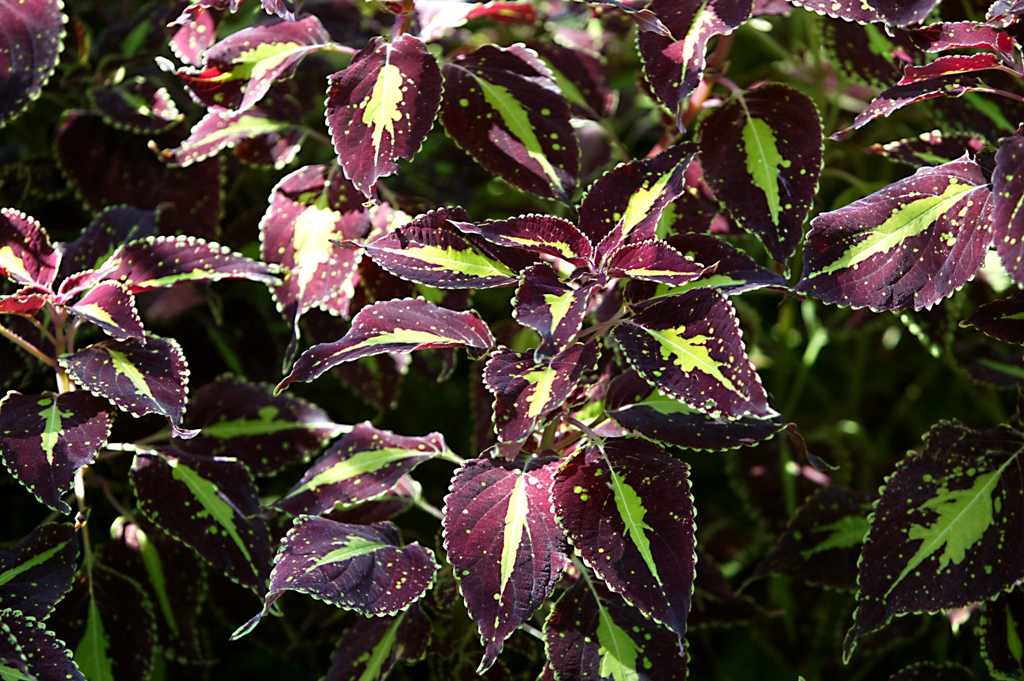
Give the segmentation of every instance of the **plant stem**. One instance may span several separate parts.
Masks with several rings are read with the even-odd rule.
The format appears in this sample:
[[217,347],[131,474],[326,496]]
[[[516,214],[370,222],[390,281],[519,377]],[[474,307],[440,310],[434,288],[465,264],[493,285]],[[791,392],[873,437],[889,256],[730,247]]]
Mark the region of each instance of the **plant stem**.
[[17,334],[0,324],[0,334],[45,364],[51,367],[56,367],[56,361],[41,351],[34,345]]
[[444,513],[436,507],[421,498],[416,498],[413,502],[416,507],[439,520],[444,520]]

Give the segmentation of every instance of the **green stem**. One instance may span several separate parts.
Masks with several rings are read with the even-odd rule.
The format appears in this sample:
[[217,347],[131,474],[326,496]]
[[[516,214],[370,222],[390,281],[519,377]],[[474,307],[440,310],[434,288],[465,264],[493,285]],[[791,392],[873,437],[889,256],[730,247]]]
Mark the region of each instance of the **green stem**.
[[420,509],[439,520],[444,520],[444,516],[443,512],[422,498],[416,498],[413,502],[416,507]]

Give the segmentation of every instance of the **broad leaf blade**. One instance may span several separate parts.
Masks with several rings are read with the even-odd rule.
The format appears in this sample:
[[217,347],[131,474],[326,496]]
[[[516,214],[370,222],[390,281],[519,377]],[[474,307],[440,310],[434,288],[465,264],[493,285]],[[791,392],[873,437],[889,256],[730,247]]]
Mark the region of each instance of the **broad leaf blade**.
[[145,338],[144,329],[136,307],[134,297],[125,285],[117,281],[103,281],[84,294],[79,300],[66,308],[75,316],[99,326],[106,334],[119,341]]
[[327,123],[334,146],[346,175],[365,196],[372,197],[376,179],[398,172],[397,159],[411,159],[419,149],[431,128],[440,106],[442,77],[437,62],[420,39],[405,33],[389,43],[375,37],[354,57],[347,68],[329,77],[327,97]]
[[477,672],[482,673],[493,665],[506,639],[537,610],[550,595],[569,560],[564,534],[555,522],[548,493],[558,463],[544,460],[507,462],[481,458],[473,460],[457,471],[445,503],[444,532],[446,552],[458,578],[468,611],[479,627],[486,652]]
[[90,97],[106,123],[116,128],[139,134],[155,135],[164,132],[181,121],[183,117],[167,90],[159,85],[158,81],[139,76],[127,82],[94,88],[89,91]]
[[678,650],[682,649],[693,586],[696,560],[694,511],[688,478],[688,465],[669,456],[659,446],[638,438],[606,440],[603,450],[596,446],[581,448],[563,463],[554,480],[551,495],[556,517],[576,551],[613,591],[619,593],[643,613],[666,626],[678,636]]
[[577,266],[586,266],[589,262],[593,249],[590,242],[575,225],[564,219],[553,216],[528,214],[507,220],[491,221],[480,223],[453,222],[460,231],[471,234],[478,234],[492,243],[507,248],[520,249],[561,258]]
[[78,554],[78,539],[73,525],[59,524],[43,524],[36,528],[25,540],[10,548],[0,552],[0,607],[18,611],[27,616],[42,620],[47,618],[55,606],[71,588]]
[[282,118],[277,111],[260,106],[255,106],[239,111],[215,108],[210,110],[191,130],[188,138],[176,147],[160,151],[160,157],[171,167],[187,167],[216,155],[222,150],[234,148],[245,141],[263,136],[288,132],[294,128],[297,121]]
[[139,209],[128,206],[115,206],[102,210],[73,242],[56,244],[55,248],[62,253],[56,281],[61,282],[69,276],[78,272],[93,269],[102,265],[122,244],[156,235],[157,227],[157,211]]
[[71,652],[60,639],[36,618],[16,610],[6,609],[0,612],[0,677],[14,681],[87,681],[71,658]]
[[677,289],[670,289],[668,293],[681,293],[692,288],[707,286],[716,288],[724,294],[730,296],[767,287],[786,289],[790,286],[785,278],[769,269],[758,264],[753,258],[724,240],[709,234],[688,233],[671,236],[665,241],[679,252],[700,262],[715,263],[714,270],[702,275],[697,279]]
[[715,271],[714,267],[706,268],[688,255],[684,255],[663,240],[651,240],[628,244],[617,250],[607,261],[606,269],[610,277],[622,277],[656,282],[674,286],[682,286],[704,276],[710,276]]
[[81,391],[61,394],[25,395],[11,391],[0,402],[0,454],[7,470],[41,502],[68,515],[73,510],[61,498],[72,489],[75,474],[78,469],[95,461],[96,455],[106,444],[112,420],[104,401]]
[[590,298],[596,287],[593,283],[575,287],[562,281],[557,272],[549,265],[543,263],[531,267],[524,271],[522,280],[513,299],[513,318],[522,325],[534,329],[541,337],[543,343],[537,350],[538,357],[551,357],[569,346],[580,331]]
[[55,70],[63,47],[65,17],[62,0],[22,0],[18,2],[0,2],[0,24],[4,29],[0,39],[0,127],[23,112],[31,102],[39,97],[43,88]]
[[51,246],[48,235],[36,220],[14,209],[5,208],[0,211],[0,274],[17,283],[48,288],[54,281],[59,260],[59,256]]
[[936,167],[921,169],[914,175],[836,211],[822,214],[814,219],[804,249],[804,271],[795,290],[815,296],[825,302],[854,307],[868,307],[875,310],[927,309],[964,285],[981,265],[993,235],[988,223],[990,193],[981,168],[972,161],[963,159]]
[[973,314],[961,322],[962,326],[973,326],[988,335],[997,339],[1017,344],[1024,344],[1024,298],[1019,295],[1014,295],[1008,298],[981,305]]
[[913,0],[906,2],[899,0],[876,0],[870,3],[857,0],[792,0],[792,4],[832,17],[859,23],[880,22],[895,26],[905,26],[923,21],[930,11],[938,4],[938,0]]
[[1009,680],[1021,678],[1024,667],[1024,648],[1021,643],[1024,638],[1024,601],[1019,587],[999,595],[995,600],[987,602],[982,606],[981,629],[980,638],[982,655],[993,678]]
[[893,160],[907,164],[916,168],[939,165],[961,158],[966,154],[975,155],[984,147],[985,141],[976,135],[965,133],[956,133],[946,134],[939,130],[922,133],[917,137],[900,140],[885,144],[875,144],[868,151],[879,154]]
[[361,618],[359,622],[348,629],[339,641],[324,681],[384,681],[399,660],[411,663],[422,659],[428,651],[432,636],[431,623],[415,603],[405,611],[391,616]]
[[1024,232],[1024,214],[1020,209],[1024,193],[1024,136],[1014,135],[1004,138],[996,155],[996,167],[992,174],[992,230],[994,244],[1005,268],[1017,285],[1024,283],[1024,267],[1022,263]]

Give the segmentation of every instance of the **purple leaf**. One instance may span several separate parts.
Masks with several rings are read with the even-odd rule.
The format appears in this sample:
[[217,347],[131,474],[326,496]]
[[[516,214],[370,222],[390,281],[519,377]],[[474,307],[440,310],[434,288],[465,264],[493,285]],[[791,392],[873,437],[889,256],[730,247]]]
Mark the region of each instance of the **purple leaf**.
[[74,273],[99,267],[124,243],[156,235],[157,226],[157,211],[139,209],[126,206],[115,206],[102,210],[73,242],[56,244],[55,248],[62,253],[57,275],[57,281],[62,281]]
[[305,462],[338,432],[339,428],[322,409],[300,398],[288,395],[273,395],[272,387],[248,382],[240,377],[225,375],[203,386],[189,400],[183,427],[189,430],[199,430],[199,436],[178,443],[179,447],[191,453],[210,456],[235,458],[245,464],[255,477],[275,475],[288,465]]
[[1015,679],[1021,675],[1022,655],[1018,642],[1024,634],[1019,625],[1024,621],[1024,595],[1018,587],[999,595],[996,599],[983,604],[980,625],[980,637],[982,655],[993,678]]
[[579,209],[579,228],[597,247],[596,261],[600,263],[625,244],[653,239],[656,235],[656,227],[663,211],[682,192],[683,174],[695,154],[695,145],[683,144],[671,148],[654,157],[621,165],[598,179],[590,188]]
[[39,526],[24,540],[13,547],[0,551],[0,607],[21,612],[26,616],[42,620],[47,618],[55,606],[71,588],[78,554],[78,538],[73,525],[48,523]]
[[195,550],[202,558],[236,582],[262,595],[270,566],[271,550],[269,531],[261,513],[257,489],[247,468],[235,459],[192,455],[172,448],[167,448],[159,453],[136,454],[130,476],[140,508],[147,518],[163,531]]
[[281,170],[291,163],[297,156],[306,137],[306,130],[296,126],[242,140],[233,149],[234,155],[246,165],[252,168]]
[[194,66],[201,66],[204,53],[216,42],[216,30],[218,22],[218,15],[204,7],[193,5],[185,9],[186,13],[194,9],[188,22],[175,29],[169,44],[170,49],[181,62]]
[[299,481],[273,507],[293,515],[307,514],[320,515],[339,505],[350,505],[380,497],[396,486],[402,477],[421,463],[449,452],[442,436],[438,433],[417,437],[402,436],[375,428],[368,421],[357,425],[310,467]]
[[701,122],[699,140],[700,156],[705,179],[738,226],[758,236],[774,259],[784,264],[794,252],[803,232],[802,228],[815,194],[822,163],[821,124],[815,105],[807,96],[785,85],[772,83],[742,94],[708,114]]
[[73,381],[95,395],[109,400],[111,404],[137,417],[154,412],[167,417],[173,428],[178,429],[184,412],[188,377],[187,365],[177,341],[147,334],[144,340],[108,341],[98,342],[76,353],[63,355],[59,359],[60,365]]
[[1015,135],[1004,138],[996,155],[996,167],[992,174],[992,211],[991,215],[993,242],[1004,266],[1014,282],[1019,285],[1024,284],[1024,263],[1021,258],[1024,254],[1024,214],[1020,209],[1024,193],[1024,136]]
[[698,261],[716,264],[714,271],[704,275],[684,287],[680,292],[693,288],[704,286],[714,287],[724,294],[730,296],[767,287],[789,289],[788,282],[780,275],[756,263],[754,259],[724,240],[711,235],[691,233],[671,236],[666,241],[679,252]]
[[549,357],[562,350],[572,343],[579,331],[587,311],[591,294],[596,288],[596,284],[585,284],[575,287],[562,281],[557,272],[549,265],[542,263],[526,269],[513,301],[513,318],[522,325],[534,329],[541,336],[542,344],[537,351],[540,356]]
[[342,508],[336,508],[323,516],[338,522],[366,525],[385,520],[390,520],[409,509],[422,494],[422,489],[419,483],[407,475],[401,477],[396,485],[389,491],[373,500]]
[[29,679],[37,681],[87,681],[72,659],[72,653],[59,638],[35,618],[16,610],[6,609],[0,612],[0,666],[11,679]]
[[114,85],[95,87],[89,91],[90,97],[105,123],[115,128],[139,134],[154,135],[164,132],[185,118],[179,111],[169,93],[154,80],[139,76],[129,81]]
[[365,196],[372,197],[377,179],[398,172],[398,159],[411,159],[418,151],[432,126],[441,102],[441,72],[434,57],[419,38],[405,33],[389,43],[378,37],[371,40],[352,60],[347,68],[329,77],[327,96],[327,123],[334,146],[346,175]]
[[506,220],[472,223],[452,221],[460,231],[470,234],[477,234],[492,243],[506,248],[521,249],[536,253],[555,256],[580,267],[586,266],[589,262],[593,249],[589,240],[571,222],[554,216],[529,214]]
[[967,21],[960,22],[936,23],[914,29],[908,34],[915,45],[926,52],[940,52],[952,49],[975,48],[986,49],[996,52],[1012,67],[1015,63],[1015,53],[1014,40],[1012,36],[990,24]]
[[80,318],[97,325],[108,335],[119,341],[124,341],[131,338],[144,339],[144,329],[137,311],[134,297],[123,283],[115,281],[103,281],[88,291],[75,303],[67,306],[68,311]]
[[905,139],[882,145],[876,144],[866,150],[918,168],[922,167],[940,165],[960,158],[967,154],[974,156],[984,147],[985,141],[976,135],[965,133],[954,133],[946,134],[939,130],[922,133],[917,137]]
[[457,471],[445,502],[444,533],[447,556],[452,564],[469,612],[478,625],[485,652],[477,672],[481,674],[493,665],[507,638],[532,616],[550,595],[569,561],[565,537],[552,515],[549,488],[559,462],[540,459],[511,462],[479,458],[471,461]]
[[880,22],[894,26],[905,26],[923,21],[931,10],[938,4],[938,0],[877,0],[871,4],[858,0],[791,0],[792,4],[832,17],[863,24],[876,22]]
[[445,91],[441,106],[441,120],[448,135],[484,167],[520,189],[569,203],[578,181],[579,155],[575,132],[570,122],[569,106],[559,90],[551,73],[533,51],[520,44],[505,48],[486,44],[471,54],[459,55],[443,64]]
[[0,210],[0,274],[17,283],[24,285],[34,285],[48,289],[55,279],[59,259],[45,231],[36,220],[14,209],[6,208]]
[[704,276],[709,276],[715,272],[714,266],[706,268],[688,255],[684,255],[663,240],[651,240],[631,243],[615,251],[606,264],[606,271],[610,277],[622,277],[656,282],[674,286],[681,286]]
[[573,108],[574,113],[597,119],[611,115],[618,97],[605,81],[605,67],[597,54],[550,42],[532,41],[527,46],[536,51],[552,72],[560,90]]
[[682,650],[691,598],[696,560],[694,511],[688,478],[688,465],[669,456],[657,445],[638,438],[607,439],[603,446],[582,447],[562,464],[554,480],[551,493],[555,515],[577,553],[615,592],[620,594],[647,616],[668,627],[678,638],[678,652]]
[[420,660],[427,654],[432,636],[431,623],[423,614],[417,603],[413,603],[406,611],[391,616],[361,618],[358,623],[350,627],[341,638],[333,655],[331,665],[323,681],[350,681],[354,679],[386,679],[398,661],[410,663]]
[[957,343],[954,349],[954,356],[973,380],[985,384],[1001,388],[1024,387],[1024,353],[1019,352],[1007,353],[1002,352],[991,344],[986,342],[969,342]]
[[12,294],[0,296],[0,314],[13,314],[31,317],[36,315],[47,303],[52,301],[54,295],[48,291],[44,291],[32,286],[28,286]]
[[887,480],[875,509],[859,563],[858,606],[844,645],[844,657],[848,659],[859,637],[885,626],[894,616],[963,607],[995,596],[1024,577],[1024,552],[1019,550],[1019,538],[1024,531],[1024,484],[1018,457],[1024,446],[1024,435],[1006,426],[978,432],[954,422],[937,425],[926,435],[924,453],[910,453]]
[[296,380],[311,381],[332,367],[362,357],[384,353],[408,353],[416,350],[432,348],[465,347],[472,353],[486,350],[493,346],[494,340],[486,324],[474,312],[456,312],[439,307],[422,299],[396,299],[378,302],[364,308],[353,317],[351,329],[339,341],[315,345],[300,356],[290,374],[283,379],[277,388],[278,393]]
[[563,594],[546,620],[544,631],[547,657],[553,671],[551,679],[591,679],[600,680],[633,679],[640,681],[684,681],[686,677],[686,658],[681,656],[676,637],[624,601],[622,597],[605,588],[598,580],[583,576]]
[[712,416],[733,419],[746,415],[768,417],[776,414],[768,405],[767,396],[756,372],[747,358],[734,308],[722,294],[712,289],[700,288],[675,296],[657,299],[636,306],[634,316],[613,329],[612,334],[633,369],[656,388],[693,408]]
[[0,2],[0,25],[4,29],[0,37],[0,127],[23,112],[33,100],[37,99],[50,77],[55,71],[63,45],[65,17],[61,0],[22,0],[18,2]]
[[970,316],[961,322],[961,326],[973,326],[988,335],[998,339],[1017,344],[1024,344],[1024,299],[1018,293],[1007,298],[982,305]]
[[908,30],[871,23],[863,25],[841,19],[824,18],[822,25],[824,46],[831,54],[831,60],[847,75],[856,81],[878,89],[888,88],[902,77],[903,69],[908,60],[914,63],[923,63],[925,55],[916,47]]
[[250,632],[269,611],[274,602],[286,591],[304,593],[326,603],[367,615],[394,615],[405,610],[422,596],[433,583],[435,574],[439,567],[430,551],[415,543],[400,547],[398,527],[388,522],[366,526],[340,523],[315,516],[299,516],[283,540],[275,561],[263,610],[231,636],[236,639]]
[[75,473],[78,469],[95,461],[96,455],[106,444],[112,420],[104,401],[81,391],[61,394],[25,395],[11,391],[0,402],[0,454],[8,471],[41,502],[68,515],[73,510],[60,498],[72,490]]
[[917,173],[838,210],[815,217],[804,248],[804,270],[796,289],[828,303],[879,310],[927,309],[964,285],[982,264],[993,235],[988,223],[991,196],[982,169],[973,161],[962,159],[936,167],[920,169]]
[[968,55],[944,55],[927,64],[919,66],[907,65],[904,76],[896,85],[903,86],[929,81],[930,79],[952,75],[973,73],[977,71],[1001,67],[1001,61],[996,55],[988,53],[977,53]]
[[533,352],[518,353],[504,347],[493,353],[486,366],[484,376],[485,386],[494,396],[494,423],[499,442],[507,443],[520,441],[564,405],[576,387],[583,373],[595,370],[597,362],[596,345],[576,343],[548,359],[535,360]]

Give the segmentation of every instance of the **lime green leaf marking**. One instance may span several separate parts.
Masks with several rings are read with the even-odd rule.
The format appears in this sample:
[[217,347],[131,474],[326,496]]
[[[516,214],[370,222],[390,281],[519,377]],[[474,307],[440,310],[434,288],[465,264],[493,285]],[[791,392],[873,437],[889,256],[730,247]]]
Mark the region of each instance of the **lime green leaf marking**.
[[126,376],[136,389],[138,393],[147,397],[157,403],[143,375],[127,358],[123,353],[109,348],[106,349],[111,357],[115,371],[119,374]]
[[268,72],[289,58],[293,52],[302,50],[307,48],[297,43],[285,42],[283,43],[262,43],[253,49],[242,52],[233,60],[236,65],[230,73],[230,79],[260,79]]
[[764,192],[772,220],[775,225],[779,225],[779,214],[781,210],[778,180],[782,168],[788,167],[791,163],[780,155],[777,148],[774,132],[764,120],[757,118],[749,118],[742,132],[744,144],[747,170],[751,176],[755,185]]
[[721,288],[739,285],[746,283],[746,280],[737,280],[726,274],[715,274],[708,277],[694,280],[680,286],[668,288],[663,295],[676,295],[684,293],[692,289],[709,287],[712,288]]
[[834,549],[851,548],[863,543],[870,526],[866,517],[855,515],[850,515],[842,518],[832,523],[816,528],[816,532],[829,531],[833,534],[812,548],[801,552],[801,556],[806,559],[814,554]]
[[404,611],[395,620],[392,625],[371,651],[363,672],[359,677],[358,681],[378,681],[381,677],[381,672],[384,664],[390,655],[396,641],[397,631],[406,614]]
[[550,399],[553,385],[558,374],[557,370],[549,368],[540,368],[526,374],[523,378],[535,387],[526,397],[529,404],[527,418],[533,419],[540,415]]
[[335,230],[341,215],[338,211],[310,206],[295,219],[293,241],[295,250],[294,259],[299,290],[304,291],[312,281],[320,265],[328,262],[335,248],[331,240],[336,237]]
[[388,131],[393,141],[395,137],[394,124],[402,119],[403,115],[400,106],[403,100],[402,85],[402,71],[393,64],[388,63],[383,66],[375,82],[371,92],[359,106],[363,109],[362,124],[373,127],[372,141],[375,151],[375,164],[378,158],[384,131]]
[[866,232],[867,237],[853,245],[839,258],[816,274],[826,274],[855,266],[878,253],[886,252],[897,247],[907,239],[919,235],[925,231],[961,198],[962,194],[975,190],[974,186],[958,182],[956,178],[951,178],[949,184],[942,194],[922,198],[906,204],[902,209],[898,210],[879,226]]
[[689,373],[696,369],[716,379],[727,389],[738,394],[743,395],[741,391],[736,388],[732,381],[721,372],[719,363],[712,359],[706,345],[711,339],[706,336],[698,335],[691,338],[683,338],[684,328],[659,330],[644,329],[661,343],[660,347],[663,359],[673,361],[685,373]]
[[9,275],[15,275],[25,281],[33,281],[33,277],[29,273],[25,267],[23,260],[14,253],[13,249],[9,246],[0,247],[0,269],[6,270]]
[[139,542],[141,556],[148,576],[156,594],[160,609],[171,631],[177,636],[179,632],[178,624],[173,612],[167,591],[165,578],[162,567],[162,561],[158,551],[142,529],[137,527],[135,532]]
[[570,260],[579,256],[568,243],[557,241],[545,241],[508,235],[503,235],[504,239],[526,246],[535,247],[545,246],[559,251],[565,259]]
[[75,651],[73,659],[85,677],[90,681],[114,681],[111,661],[107,654],[109,642],[105,634],[99,611],[94,599],[90,599],[86,628],[82,639]]
[[1013,658],[1020,662],[1024,656],[1024,646],[1017,631],[1017,624],[1009,607],[1006,607],[1007,646]]
[[84,316],[88,316],[105,323],[116,328],[120,326],[111,316],[107,310],[98,304],[91,303],[74,306],[75,311]]
[[664,192],[665,188],[672,178],[673,173],[670,171],[657,180],[651,187],[643,187],[639,189],[630,197],[623,215],[621,226],[621,233],[623,238],[629,235],[640,222],[645,219],[658,199]]
[[439,343],[452,343],[463,344],[460,340],[443,336],[437,333],[415,330],[399,329],[392,332],[385,332],[344,349],[347,354],[359,349],[389,344],[416,345]]
[[48,399],[40,400],[39,405],[45,408],[38,414],[45,419],[44,431],[41,435],[42,448],[46,455],[47,461],[52,467],[54,461],[53,452],[63,433],[62,424],[62,419],[73,416],[72,411],[61,412],[57,406],[56,400]]
[[599,623],[597,631],[600,661],[599,674],[602,679],[613,679],[613,681],[639,681],[640,677],[637,668],[637,661],[640,652],[635,642],[625,631],[615,624],[607,610],[601,606],[599,610]]
[[499,590],[499,603],[514,569],[517,555],[523,533],[529,531],[527,522],[528,508],[528,499],[525,474],[520,473],[510,496],[508,507],[506,511],[504,522],[503,545],[500,563],[501,575]]
[[5,681],[37,681],[34,677],[26,676],[19,670],[8,667],[4,665],[0,665],[0,680]]
[[319,558],[305,570],[308,572],[327,563],[341,562],[353,559],[357,557],[375,552],[383,548],[387,548],[389,545],[371,541],[363,537],[353,536],[338,548],[330,552]]
[[61,544],[39,554],[33,556],[28,560],[0,574],[0,586],[2,586],[24,572],[34,567],[43,563],[64,548],[67,544]]
[[701,40],[706,27],[711,28],[717,18],[713,13],[707,11],[708,2],[704,2],[696,14],[692,23],[691,27],[683,41],[681,63],[689,65],[694,57],[697,45]]
[[924,503],[922,507],[937,512],[938,518],[929,526],[914,525],[909,529],[908,539],[922,539],[920,546],[888,591],[886,596],[926,559],[941,549],[943,553],[939,558],[938,570],[941,570],[951,563],[958,564],[964,560],[966,552],[971,546],[980,540],[993,521],[993,504],[992,493],[1009,463],[1015,460],[1015,456],[1009,459],[997,470],[977,477],[970,488],[958,490],[938,489],[936,496]]
[[868,38],[869,50],[874,54],[885,58],[890,59],[895,48],[893,44],[877,27],[872,24],[868,24],[861,26]]
[[252,559],[247,547],[238,532],[234,520],[234,512],[229,504],[222,498],[216,485],[203,477],[187,466],[174,459],[169,459],[168,464],[172,469],[173,478],[184,483],[200,503],[225,530],[239,548],[247,560],[251,563]]
[[658,584],[662,585],[650,548],[650,543],[645,531],[654,530],[644,522],[646,511],[639,496],[631,486],[609,466],[615,503],[625,526],[625,532],[634,543]]
[[503,264],[489,259],[469,249],[460,250],[449,247],[444,249],[426,246],[415,246],[407,249],[395,249],[381,248],[382,251],[394,253],[398,255],[415,259],[430,265],[435,265],[444,269],[469,276],[480,277],[491,277],[495,276],[515,278],[515,273]]
[[550,306],[550,311],[552,319],[551,325],[552,329],[557,328],[560,323],[570,311],[573,300],[573,292],[569,292],[562,295],[544,294],[544,303]]
[[310,490],[314,490],[322,486],[334,484],[376,471],[394,462],[409,458],[420,457],[428,452],[401,448],[383,448],[383,449],[360,452],[341,462],[319,473],[294,491],[290,496],[294,496]]

